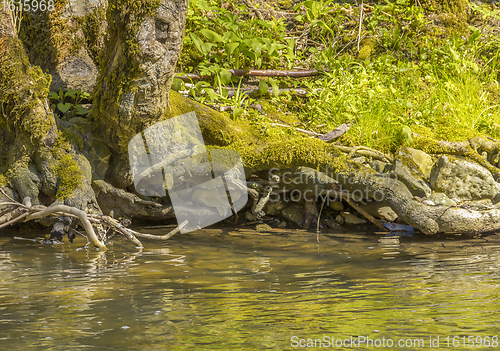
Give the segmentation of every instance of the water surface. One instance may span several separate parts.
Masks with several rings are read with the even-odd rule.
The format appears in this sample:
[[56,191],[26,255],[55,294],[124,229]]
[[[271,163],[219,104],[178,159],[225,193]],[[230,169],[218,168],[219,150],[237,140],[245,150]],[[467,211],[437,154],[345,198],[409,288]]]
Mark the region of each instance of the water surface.
[[[500,236],[466,239],[451,236],[434,238],[421,237],[383,238],[372,233],[320,234],[292,231],[269,234],[246,230],[224,230],[206,229],[191,234],[177,235],[165,243],[144,242],[146,248],[139,252],[127,241],[115,240],[107,253],[84,248],[85,238],[77,238],[74,244],[46,245],[13,237],[33,238],[34,234],[18,233],[0,238],[0,346],[6,350],[67,350],[71,349],[120,350],[291,350],[302,339],[302,346],[310,339],[328,340],[365,337],[373,339],[410,340],[423,339],[426,344],[393,349],[404,350],[493,350],[499,347],[464,347],[462,336],[483,339],[500,335],[499,268]],[[329,347],[338,350],[391,349],[355,345],[355,347]],[[164,234],[168,229],[143,229],[147,233]],[[429,339],[439,337],[439,347],[431,347]],[[461,344],[453,348],[453,337]]]

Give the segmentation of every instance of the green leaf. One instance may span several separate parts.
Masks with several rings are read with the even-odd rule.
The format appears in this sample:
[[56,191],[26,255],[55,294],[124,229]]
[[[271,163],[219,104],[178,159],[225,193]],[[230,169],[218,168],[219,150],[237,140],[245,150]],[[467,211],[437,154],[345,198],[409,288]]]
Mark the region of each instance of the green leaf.
[[231,83],[232,74],[226,69],[221,69],[220,75],[221,83],[225,85]]
[[64,94],[61,88],[60,89],[58,95],[59,93],[59,100],[60,102],[64,101]]
[[172,89],[175,91],[179,91],[183,85],[183,81],[182,80],[178,78],[174,78],[173,81]]
[[235,109],[234,109],[232,114],[233,120],[235,120],[240,116],[243,111],[243,109],[239,107],[235,107]]
[[232,55],[233,53],[240,44],[238,43],[227,43],[225,46],[225,48],[227,55]]
[[68,89],[64,95],[66,97],[68,96],[74,99],[75,99],[77,94],[81,92],[76,90],[70,89]]
[[65,113],[70,110],[71,107],[73,107],[73,104],[69,103],[59,103],[58,102],[57,107],[62,113]]
[[82,105],[77,105],[75,108],[76,114],[79,115],[86,115],[89,111],[81,106]]
[[201,29],[200,32],[201,33],[209,40],[212,41],[219,42],[223,43],[224,41],[223,37],[217,33],[211,30],[207,29]]
[[49,92],[48,97],[49,99],[54,100],[59,100],[59,95],[57,93],[53,92]]
[[215,89],[209,88],[205,88],[203,89],[209,97],[212,102],[216,99],[216,94],[214,90]]
[[262,95],[263,93],[263,95],[267,93],[269,88],[268,84],[265,81],[261,80],[259,82],[259,89],[261,93]]
[[203,53],[203,51],[201,47],[204,43],[197,35],[193,33],[189,33],[194,44],[197,49],[202,53]]
[[412,133],[411,128],[407,126],[403,126],[402,129],[401,134],[402,132],[402,138],[404,143],[410,146],[413,144]]
[[274,96],[278,96],[279,94],[279,87],[275,80],[271,79],[269,82],[273,90],[273,94]]

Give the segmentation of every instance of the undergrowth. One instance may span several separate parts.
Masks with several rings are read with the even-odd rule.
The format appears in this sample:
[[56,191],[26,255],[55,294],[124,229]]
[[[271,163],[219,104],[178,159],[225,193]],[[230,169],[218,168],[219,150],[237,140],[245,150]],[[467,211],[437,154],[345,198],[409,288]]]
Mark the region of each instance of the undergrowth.
[[[399,145],[412,145],[412,139],[419,135],[443,140],[460,141],[481,134],[500,138],[500,9],[491,4],[467,3],[467,23],[463,23],[457,33],[452,22],[443,20],[446,16],[422,9],[412,0],[398,0],[363,4],[324,0],[316,1],[309,0],[292,5],[288,2],[256,1],[251,9],[240,1],[190,0],[184,45],[179,66],[182,73],[196,73],[209,77],[188,86],[176,79],[174,86],[178,89],[189,89],[192,95],[201,102],[234,106],[233,118],[247,118],[262,126],[263,133],[278,138],[297,133],[294,129],[270,126],[274,122],[285,122],[293,126],[321,133],[327,132],[348,121],[353,127],[338,140],[345,145],[363,145],[393,152]],[[297,79],[262,78],[253,82],[248,78],[232,77],[228,70],[237,68],[286,70],[317,69],[323,73],[319,76]],[[257,84],[262,94],[260,98],[237,93],[246,84]],[[302,88],[310,92],[305,99],[288,92],[277,94],[278,88]],[[248,107],[254,103],[262,104],[266,117]],[[229,98],[225,87],[232,87],[237,91],[235,97]]]

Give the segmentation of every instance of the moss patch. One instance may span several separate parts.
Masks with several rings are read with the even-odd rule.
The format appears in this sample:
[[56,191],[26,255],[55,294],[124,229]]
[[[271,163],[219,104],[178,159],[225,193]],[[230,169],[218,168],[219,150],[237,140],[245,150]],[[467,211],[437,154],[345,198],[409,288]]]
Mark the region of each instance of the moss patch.
[[33,66],[30,63],[20,40],[13,38],[9,38],[6,43],[7,49],[4,56],[0,60],[0,112],[0,123],[6,126],[10,126],[22,131],[29,135],[31,139],[39,140],[45,136],[53,125],[53,117],[47,114],[40,101],[45,100],[48,93],[51,80],[50,76],[43,73],[39,67]]
[[79,165],[73,158],[70,154],[65,154],[58,160],[54,171],[60,180],[56,196],[59,200],[63,200],[69,197],[82,183],[83,173],[80,169]]
[[72,22],[65,13],[70,0],[54,0],[54,11],[24,12],[19,37],[26,46],[32,64],[47,68],[53,67],[62,61],[66,57],[76,54],[82,46],[81,38],[76,35],[76,23]]
[[4,187],[8,185],[7,178],[2,174],[0,174],[0,186],[3,186]]
[[104,39],[106,34],[105,30],[106,12],[105,8],[101,6],[97,6],[94,10],[79,20],[81,24],[84,34],[86,47],[89,54],[96,66],[99,66],[99,62],[100,56],[103,52],[104,44]]

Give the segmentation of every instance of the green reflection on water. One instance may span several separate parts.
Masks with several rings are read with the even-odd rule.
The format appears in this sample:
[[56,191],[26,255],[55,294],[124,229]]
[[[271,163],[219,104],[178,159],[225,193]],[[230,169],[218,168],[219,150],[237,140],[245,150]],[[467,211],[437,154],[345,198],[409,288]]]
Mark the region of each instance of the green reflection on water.
[[[325,336],[344,339],[359,336],[392,339],[441,337],[440,349],[449,350],[442,339],[448,336],[498,336],[500,321],[498,296],[499,288],[499,238],[493,235],[485,239],[453,240],[449,238],[382,238],[369,234],[316,234],[297,231],[274,235],[263,235],[247,230],[227,232],[220,230],[203,230],[192,234],[176,236],[166,244],[148,243],[142,252],[135,252],[128,242],[116,241],[107,253],[84,249],[82,238],[74,244],[49,246],[3,237],[0,242],[0,339],[3,350],[30,349],[58,350],[78,349],[135,350],[224,350],[291,349],[291,337],[320,339]],[[398,350],[432,349],[427,345],[423,348],[411,347]],[[473,350],[498,349],[481,347]]]

